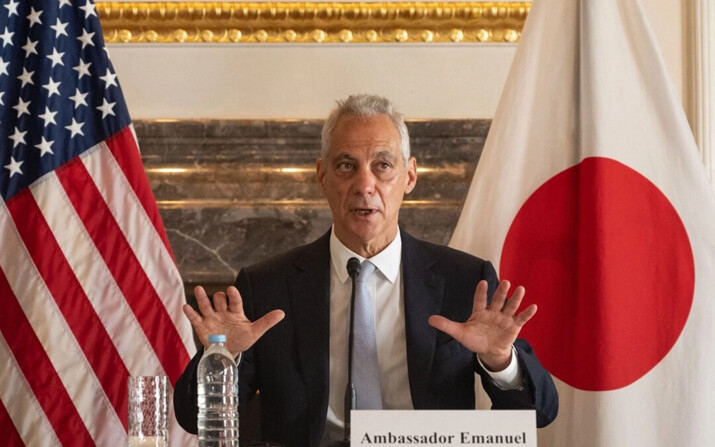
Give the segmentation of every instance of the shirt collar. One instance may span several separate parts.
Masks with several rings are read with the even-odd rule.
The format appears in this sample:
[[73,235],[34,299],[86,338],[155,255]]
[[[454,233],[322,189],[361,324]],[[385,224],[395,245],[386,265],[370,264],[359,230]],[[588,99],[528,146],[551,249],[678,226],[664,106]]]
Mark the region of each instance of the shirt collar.
[[[384,276],[389,282],[394,283],[398,277],[401,261],[401,237],[399,228],[397,234],[393,240],[386,248],[376,255],[369,259]],[[330,253],[333,267],[340,282],[345,283],[349,278],[346,267],[348,260],[352,257],[356,257],[362,263],[365,259],[348,248],[338,239],[333,229],[330,238]]]

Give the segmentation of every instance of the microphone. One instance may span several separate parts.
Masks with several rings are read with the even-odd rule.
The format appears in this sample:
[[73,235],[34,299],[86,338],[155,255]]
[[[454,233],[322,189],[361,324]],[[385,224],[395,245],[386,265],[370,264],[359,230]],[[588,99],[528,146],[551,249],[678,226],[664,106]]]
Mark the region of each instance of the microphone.
[[351,423],[350,414],[351,410],[356,409],[356,393],[353,382],[352,377],[353,348],[354,315],[355,293],[356,286],[355,281],[361,270],[361,265],[359,260],[355,257],[351,257],[347,262],[346,268],[352,282],[350,311],[349,322],[348,349],[348,357],[347,384],[345,393],[344,424],[344,435],[343,446],[350,446],[350,433]]
[[360,273],[361,269],[361,264],[357,257],[351,257],[347,262],[346,268],[349,276],[354,281]]

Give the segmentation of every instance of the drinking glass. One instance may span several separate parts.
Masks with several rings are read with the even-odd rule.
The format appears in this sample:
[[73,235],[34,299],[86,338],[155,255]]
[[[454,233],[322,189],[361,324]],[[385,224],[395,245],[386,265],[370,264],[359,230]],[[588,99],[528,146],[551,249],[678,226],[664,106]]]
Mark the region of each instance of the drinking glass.
[[168,380],[166,376],[130,376],[128,380],[128,447],[168,447],[168,432],[167,427],[168,409]]

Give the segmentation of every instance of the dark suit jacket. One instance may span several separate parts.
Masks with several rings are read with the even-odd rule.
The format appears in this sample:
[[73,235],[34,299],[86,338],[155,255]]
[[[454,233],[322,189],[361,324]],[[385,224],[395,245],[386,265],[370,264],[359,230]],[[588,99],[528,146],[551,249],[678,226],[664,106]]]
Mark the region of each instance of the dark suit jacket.
[[[244,405],[260,390],[263,440],[299,447],[316,447],[320,442],[326,421],[329,389],[329,313],[330,261],[329,232],[315,242],[241,270],[235,283],[243,296],[244,309],[249,319],[253,320],[274,309],[283,309],[286,315],[284,320],[265,334],[241,359],[239,378],[240,405]],[[456,321],[464,321],[470,316],[476,283],[483,278],[489,282],[489,297],[494,291],[498,281],[492,264],[454,249],[420,241],[402,231],[402,264],[405,308],[409,386],[415,409],[473,409],[475,404],[474,373],[478,373],[495,409],[536,409],[538,427],[546,425],[555,418],[558,410],[558,395],[550,375],[540,364],[528,343],[520,339],[515,343],[525,382],[522,390],[501,390],[476,362],[476,356],[446,334],[431,327],[427,321],[429,316],[439,314]],[[187,431],[196,433],[196,370],[201,351],[192,360],[175,386],[174,405],[178,421]]]

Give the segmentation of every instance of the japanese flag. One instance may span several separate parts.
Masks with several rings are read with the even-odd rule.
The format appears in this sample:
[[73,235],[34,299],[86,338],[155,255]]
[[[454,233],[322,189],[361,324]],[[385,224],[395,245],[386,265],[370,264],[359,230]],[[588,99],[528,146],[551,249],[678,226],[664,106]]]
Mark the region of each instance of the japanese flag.
[[558,419],[539,434],[540,446],[659,447],[712,445],[715,434],[715,382],[710,377],[715,367],[715,321],[715,201],[682,107],[668,79],[651,30],[638,0],[535,0],[451,245],[496,262],[501,278],[526,287],[525,306],[535,302],[540,310],[521,331],[558,384],[561,405]]

